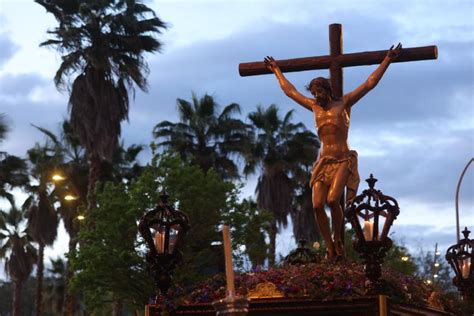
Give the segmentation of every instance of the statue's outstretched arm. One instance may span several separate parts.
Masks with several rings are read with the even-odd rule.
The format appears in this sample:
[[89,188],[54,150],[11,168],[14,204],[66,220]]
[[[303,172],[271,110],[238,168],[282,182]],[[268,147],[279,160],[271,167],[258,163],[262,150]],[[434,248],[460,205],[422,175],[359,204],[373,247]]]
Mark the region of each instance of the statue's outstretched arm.
[[402,49],[402,44],[400,43],[395,47],[392,45],[383,61],[377,68],[369,77],[366,81],[354,90],[344,95],[344,102],[346,107],[350,107],[358,101],[377,85],[380,80],[385,72],[392,61],[398,57]]
[[268,69],[274,73],[282,89],[287,96],[292,99],[299,104],[311,111],[312,111],[312,104],[313,100],[306,97],[297,91],[293,84],[290,83],[283,74],[280,69],[273,57],[267,56],[264,60],[265,64]]

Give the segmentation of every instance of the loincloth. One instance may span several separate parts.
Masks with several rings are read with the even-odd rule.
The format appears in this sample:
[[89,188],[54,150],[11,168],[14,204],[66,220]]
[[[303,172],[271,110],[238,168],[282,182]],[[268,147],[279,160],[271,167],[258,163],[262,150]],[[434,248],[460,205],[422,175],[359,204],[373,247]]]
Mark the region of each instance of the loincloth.
[[348,162],[349,175],[346,184],[347,189],[346,202],[352,201],[356,194],[360,180],[359,176],[357,159],[358,155],[356,151],[352,150],[347,153],[346,157],[339,159],[333,158],[335,157],[326,156],[319,159],[312,168],[310,184],[311,188],[318,181],[330,187],[334,180],[334,177],[340,165],[345,162]]

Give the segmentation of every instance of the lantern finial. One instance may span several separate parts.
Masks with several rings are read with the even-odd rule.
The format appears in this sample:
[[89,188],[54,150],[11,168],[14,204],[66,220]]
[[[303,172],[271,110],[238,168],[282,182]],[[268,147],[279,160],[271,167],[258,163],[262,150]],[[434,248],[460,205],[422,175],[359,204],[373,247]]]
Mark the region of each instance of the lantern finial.
[[162,203],[166,205],[168,201],[169,197],[169,195],[165,192],[167,191],[163,189],[161,193],[160,194],[160,199]]
[[370,174],[370,176],[366,181],[368,184],[370,189],[373,189],[375,185],[375,184],[378,180],[372,176],[374,175],[372,174]]
[[465,239],[468,239],[469,235],[471,231],[470,232],[466,226],[465,228],[462,233],[463,233]]

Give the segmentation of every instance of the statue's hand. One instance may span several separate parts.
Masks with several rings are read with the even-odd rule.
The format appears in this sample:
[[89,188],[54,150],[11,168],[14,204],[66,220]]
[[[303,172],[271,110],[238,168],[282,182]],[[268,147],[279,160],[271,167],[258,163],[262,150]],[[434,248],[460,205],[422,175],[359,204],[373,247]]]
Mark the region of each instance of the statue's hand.
[[267,69],[273,72],[274,72],[275,69],[278,69],[278,66],[276,62],[272,56],[266,56],[268,57],[264,58],[264,62]]
[[394,45],[391,46],[387,54],[387,58],[388,57],[392,60],[396,59],[400,54],[402,50],[402,45],[403,44],[399,43],[398,44],[394,49]]

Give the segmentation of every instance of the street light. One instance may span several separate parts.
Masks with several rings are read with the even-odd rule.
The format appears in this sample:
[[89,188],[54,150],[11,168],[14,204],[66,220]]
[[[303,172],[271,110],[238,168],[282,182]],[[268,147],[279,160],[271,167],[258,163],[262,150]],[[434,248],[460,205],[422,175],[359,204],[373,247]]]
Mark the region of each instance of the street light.
[[58,173],[54,173],[51,178],[54,182],[57,182],[65,180],[66,178],[62,176],[62,175]]
[[368,281],[366,285],[366,294],[380,294],[382,286],[380,279],[381,275],[381,264],[386,253],[392,247],[392,240],[388,237],[389,231],[394,221],[400,212],[398,204],[394,198],[385,195],[379,190],[373,189],[377,180],[371,174],[367,181],[369,188],[365,190],[359,195],[355,197],[353,201],[348,207],[345,214],[355,232],[354,248],[359,253],[363,260],[364,264],[364,270]]
[[141,235],[144,239],[149,251],[146,256],[147,263],[156,285],[159,290],[155,300],[155,304],[159,304],[163,302],[171,285],[173,271],[181,256],[179,251],[179,247],[183,237],[188,228],[188,218],[183,212],[176,210],[168,204],[168,200],[169,196],[164,192],[160,194],[160,200],[155,208],[144,214],[140,220],[138,229]]
[[64,196],[64,200],[69,201],[73,201],[78,199],[78,197],[74,195],[70,194],[66,194],[68,195]]
[[470,232],[466,226],[462,234],[464,235],[464,239],[462,239],[456,244],[448,248],[446,255],[446,259],[454,271],[456,276],[453,279],[453,283],[461,293],[464,299],[468,301],[474,301],[474,275],[472,265],[474,261],[474,240],[469,239]]
[[474,158],[471,158],[466,165],[462,172],[457,185],[456,192],[455,201],[456,221],[456,225],[457,233],[456,238],[457,236],[457,242],[461,241],[460,240],[460,233],[459,214],[459,196],[461,184],[464,176],[467,170],[470,165],[474,160]]

